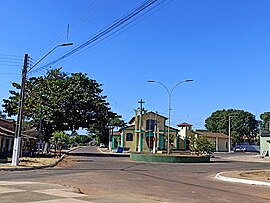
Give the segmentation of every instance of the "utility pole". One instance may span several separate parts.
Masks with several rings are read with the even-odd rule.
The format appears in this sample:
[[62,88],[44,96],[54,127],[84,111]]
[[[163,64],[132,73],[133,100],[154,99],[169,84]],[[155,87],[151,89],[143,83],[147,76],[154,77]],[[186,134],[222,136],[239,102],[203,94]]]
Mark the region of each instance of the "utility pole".
[[19,162],[20,148],[21,132],[22,128],[23,116],[23,110],[24,102],[26,79],[27,72],[31,71],[34,67],[35,67],[45,58],[57,48],[60,47],[69,46],[74,44],[72,43],[66,43],[55,46],[53,49],[52,49],[37,62],[28,70],[27,71],[28,65],[28,54],[25,54],[24,60],[24,64],[22,72],[22,77],[21,88],[19,105],[17,121],[15,130],[15,134],[13,148],[12,161],[11,165],[13,166],[17,166]]
[[42,107],[41,105],[41,110],[40,114],[41,112],[40,119],[39,130],[38,145],[38,154],[42,153],[41,152],[41,146],[42,142],[41,142],[42,128],[42,110],[43,112]]
[[228,131],[229,132],[228,135],[229,133],[228,137],[229,135],[228,139],[229,137],[228,144],[228,153],[231,153],[231,117],[232,117],[234,116],[229,116],[229,124],[228,129],[229,127]]
[[109,130],[109,145],[108,149],[109,147],[109,152],[113,151],[112,150],[112,141],[113,131],[114,129],[112,121],[110,119]]
[[26,77],[28,65],[28,54],[25,54],[24,60],[24,64],[22,72],[22,77],[21,88],[19,105],[17,121],[15,131],[14,143],[13,148],[12,161],[11,165],[13,166],[17,166],[19,162],[20,149],[21,137],[22,126],[23,116],[24,98],[25,93],[25,89]]

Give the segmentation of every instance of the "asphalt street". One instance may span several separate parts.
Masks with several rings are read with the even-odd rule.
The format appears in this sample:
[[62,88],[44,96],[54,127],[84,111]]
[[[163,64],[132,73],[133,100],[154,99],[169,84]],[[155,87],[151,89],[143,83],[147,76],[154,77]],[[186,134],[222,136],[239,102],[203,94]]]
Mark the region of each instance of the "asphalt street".
[[[74,151],[75,154],[64,159],[64,161],[57,166],[53,168],[29,171],[18,171],[14,172],[8,171],[0,171],[0,181],[23,181],[53,184],[58,184],[76,189],[81,193],[100,200],[96,202],[107,202],[108,198],[111,202],[143,202],[185,202],[189,203],[198,202],[206,203],[215,202],[270,202],[270,198],[269,187],[263,186],[248,185],[237,183],[224,182],[214,178],[217,173],[227,171],[252,170],[269,169],[269,163],[231,161],[225,158],[232,155],[221,154],[212,159],[212,163],[195,164],[185,163],[175,163],[171,164],[165,163],[147,163],[130,161],[128,157],[115,157],[99,156],[96,147],[84,147]],[[107,197],[103,201],[102,197]]]

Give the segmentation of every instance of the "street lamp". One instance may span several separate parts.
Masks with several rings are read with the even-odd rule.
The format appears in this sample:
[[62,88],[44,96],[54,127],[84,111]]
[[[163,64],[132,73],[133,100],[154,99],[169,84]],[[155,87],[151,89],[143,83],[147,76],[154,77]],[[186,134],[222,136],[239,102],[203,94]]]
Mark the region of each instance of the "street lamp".
[[228,129],[229,127],[228,132],[229,135],[228,136],[229,141],[228,139],[228,153],[231,153],[231,118],[235,116],[229,116],[229,124]]
[[37,65],[45,58],[57,48],[59,47],[70,46],[74,44],[72,43],[62,43],[64,44],[60,44],[56,46],[52,49],[45,55],[37,62],[26,72],[29,72]]
[[[21,135],[22,125],[23,114],[24,98],[25,88],[27,72],[31,71],[35,66],[36,66],[46,57],[57,48],[60,47],[73,45],[73,43],[63,43],[65,44],[60,44],[56,46],[45,55],[28,70],[27,71],[28,63],[28,54],[25,54],[24,60],[24,64],[22,72],[22,80],[21,85],[20,98],[18,114],[15,132],[14,142],[13,146],[12,161],[11,165],[13,166],[17,166],[19,162],[20,146]],[[39,142],[40,144],[40,139]]]
[[190,82],[194,81],[190,79],[187,80],[181,81],[174,85],[172,89],[170,90],[162,83],[158,81],[150,80],[149,80],[146,82],[153,83],[157,83],[163,86],[166,90],[168,94],[168,127],[167,144],[167,154],[170,154],[170,118],[171,102],[171,97],[174,89],[179,85],[183,83]]

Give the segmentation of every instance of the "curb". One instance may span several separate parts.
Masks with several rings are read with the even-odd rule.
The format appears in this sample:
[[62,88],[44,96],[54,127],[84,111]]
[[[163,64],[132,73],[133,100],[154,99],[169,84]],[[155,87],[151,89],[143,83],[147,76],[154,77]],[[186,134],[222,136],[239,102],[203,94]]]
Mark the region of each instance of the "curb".
[[55,166],[65,158],[65,156],[67,156],[70,152],[75,150],[81,147],[76,147],[74,148],[73,148],[63,154],[60,158],[60,159],[51,164],[42,166],[38,166],[26,167],[16,167],[4,168],[0,168],[0,171],[23,171],[32,170],[41,169],[53,167]]
[[102,151],[100,147],[98,147],[98,149],[100,152],[101,153],[104,155],[110,156],[113,157],[130,157],[130,153],[120,153],[106,152]]
[[254,185],[263,186],[270,186],[270,182],[265,182],[261,181],[251,180],[236,178],[227,177],[220,175],[225,172],[221,172],[221,173],[216,174],[215,178],[220,180],[228,182],[232,182],[246,184]]

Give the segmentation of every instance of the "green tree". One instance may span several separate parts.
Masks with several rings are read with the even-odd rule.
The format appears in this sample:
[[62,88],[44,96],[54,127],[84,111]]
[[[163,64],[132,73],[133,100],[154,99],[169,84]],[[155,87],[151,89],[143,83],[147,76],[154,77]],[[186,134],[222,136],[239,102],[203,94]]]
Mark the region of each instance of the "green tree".
[[110,129],[116,127],[123,127],[126,125],[124,121],[120,119],[122,117],[113,112],[103,109],[101,116],[98,120],[98,122],[94,123],[88,127],[88,135],[92,135],[94,134],[97,142],[109,144],[109,137]]
[[[74,132],[80,128],[88,128],[94,126],[100,126],[100,123],[104,123],[106,116],[110,110],[109,105],[106,101],[106,96],[103,96],[101,87],[102,85],[91,79],[86,74],[80,73],[73,73],[69,75],[63,72],[59,69],[49,70],[45,76],[28,78],[27,82],[25,96],[24,115],[27,120],[31,120],[34,126],[38,128],[40,119],[42,117],[42,129],[45,141],[48,142],[53,132],[60,131],[70,131]],[[3,100],[3,106],[8,115],[9,116],[16,115],[18,109],[17,105],[19,100],[19,95],[18,91],[21,88],[19,84],[13,83],[14,90],[10,90],[11,97]]]
[[55,152],[55,154],[58,149],[60,151],[60,155],[61,155],[61,151],[64,145],[68,145],[66,144],[70,143],[70,137],[63,132],[62,131],[60,132],[61,131],[57,131],[53,133],[51,138],[50,141],[54,146]]
[[270,112],[265,112],[260,115],[260,119],[262,120],[261,126],[263,129],[267,129],[268,131],[270,124]]
[[191,148],[192,151],[198,154],[212,154],[215,150],[215,143],[211,140],[207,138],[202,136],[198,136],[197,138],[193,137],[191,143],[192,143]]
[[229,115],[231,118],[231,134],[234,141],[235,142],[241,142],[244,135],[247,135],[256,136],[256,135],[258,131],[258,121],[256,120],[254,115],[248,112],[242,110],[230,109],[227,110],[223,109],[224,110],[219,110],[212,113],[210,117],[208,117],[205,121],[205,125],[206,129],[212,132],[217,132],[224,133],[228,135],[229,127]]

